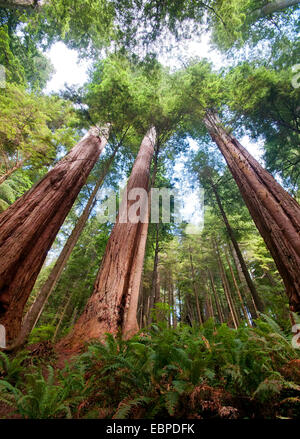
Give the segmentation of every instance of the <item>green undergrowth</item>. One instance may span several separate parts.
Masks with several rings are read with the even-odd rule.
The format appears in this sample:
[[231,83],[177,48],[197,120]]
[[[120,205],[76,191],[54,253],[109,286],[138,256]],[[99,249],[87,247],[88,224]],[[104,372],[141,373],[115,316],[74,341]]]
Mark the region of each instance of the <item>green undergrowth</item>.
[[23,418],[153,418],[163,417],[212,419],[217,418],[296,418],[300,416],[300,349],[295,349],[291,344],[292,335],[284,333],[271,317],[262,315],[254,328],[242,327],[235,331],[225,325],[215,325],[211,319],[200,328],[178,325],[177,329],[168,329],[165,323],[157,323],[127,341],[122,340],[120,336],[107,335],[105,343],[94,343],[89,345],[86,352],[66,364],[63,370],[55,369],[55,361],[45,363],[45,359],[33,361],[34,352],[22,352],[13,357],[0,353],[0,404],[7,408],[7,414],[1,417],[10,417],[12,412]]

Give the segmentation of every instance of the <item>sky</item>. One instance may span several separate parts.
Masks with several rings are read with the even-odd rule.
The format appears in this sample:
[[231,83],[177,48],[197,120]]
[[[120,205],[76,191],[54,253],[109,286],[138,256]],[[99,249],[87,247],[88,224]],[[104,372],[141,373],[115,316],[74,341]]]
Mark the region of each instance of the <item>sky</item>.
[[[46,93],[57,92],[63,89],[65,84],[72,85],[81,85],[88,80],[88,68],[92,65],[86,60],[79,59],[77,52],[66,47],[64,43],[58,42],[51,47],[46,53],[54,66],[55,72],[52,78],[48,83],[46,89]],[[201,40],[189,41],[174,48],[168,53],[164,53],[159,57],[159,61],[163,64],[172,68],[178,67],[183,59],[195,57],[206,57],[212,62],[216,69],[218,69],[226,64],[225,60],[218,52],[211,49],[209,45],[209,35],[204,35]],[[240,141],[256,159],[261,160],[262,153],[260,149],[260,145],[251,142],[248,136],[244,136]]]
[[[64,43],[59,42],[55,44],[45,53],[51,61],[54,67],[55,72],[52,78],[48,83],[45,91],[46,93],[57,92],[64,89],[65,85],[82,85],[88,80],[88,70],[91,65],[87,60],[79,59],[77,52],[66,47]],[[164,65],[174,69],[178,68],[183,62],[190,58],[199,57],[209,59],[217,70],[226,64],[226,62],[219,53],[211,49],[209,45],[209,35],[204,35],[200,40],[188,41],[183,44],[177,45],[170,51],[164,51],[158,58],[160,62]],[[184,220],[198,224],[203,224],[203,211],[199,207],[201,204],[201,188],[192,188],[189,179],[184,170],[186,158],[184,155],[180,155],[174,164],[174,168],[173,179],[176,179],[175,186],[182,195],[183,201],[182,215]],[[258,160],[262,163],[262,154],[261,145],[251,142],[248,136],[245,136],[240,139],[241,144]],[[190,141],[190,147],[192,151],[196,151],[198,147],[196,142]]]

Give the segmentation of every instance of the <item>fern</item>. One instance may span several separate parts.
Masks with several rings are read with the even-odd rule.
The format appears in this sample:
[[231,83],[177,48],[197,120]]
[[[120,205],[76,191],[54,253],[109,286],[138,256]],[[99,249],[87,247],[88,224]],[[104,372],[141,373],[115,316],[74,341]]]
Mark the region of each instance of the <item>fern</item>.
[[137,407],[143,404],[148,404],[151,400],[151,398],[142,396],[136,398],[132,400],[124,400],[120,403],[116,412],[113,416],[113,419],[126,419],[131,411],[133,407]]

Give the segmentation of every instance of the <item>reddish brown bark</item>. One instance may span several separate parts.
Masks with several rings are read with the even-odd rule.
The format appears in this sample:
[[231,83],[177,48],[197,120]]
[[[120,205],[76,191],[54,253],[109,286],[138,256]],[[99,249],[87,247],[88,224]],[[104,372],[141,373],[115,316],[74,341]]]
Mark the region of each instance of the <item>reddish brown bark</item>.
[[137,310],[140,286],[142,275],[145,251],[148,232],[148,221],[147,223],[143,223],[140,232],[139,243],[134,256],[134,262],[132,266],[126,299],[123,319],[122,330],[123,337],[126,339],[130,338],[133,335],[139,330],[137,319]]
[[96,198],[98,191],[102,184],[104,179],[106,176],[120,145],[120,142],[115,148],[113,153],[105,165],[100,177],[97,182],[81,215],[66,242],[50,274],[48,278],[40,290],[38,296],[24,317],[20,334],[16,343],[19,344],[23,344],[36,324],[45,306],[61,275],[78,240],[93,209],[97,200]]
[[223,128],[218,117],[213,112],[208,112],[204,120],[209,133],[220,149],[237,184],[252,217],[272,256],[285,285],[292,311],[300,312],[300,280],[299,276],[300,268],[300,206],[248,152],[236,139]]
[[106,143],[107,129],[104,136],[97,128],[92,128],[86,136],[39,182],[4,212],[0,216],[0,323],[6,327],[8,342],[12,342],[17,336],[20,330],[23,310],[36,279],[48,252],[58,232],[73,204],[80,190],[85,183],[90,172],[97,160]]
[[[129,221],[121,223],[120,218],[127,218],[128,210],[135,201],[128,201],[125,195],[122,201],[118,218],[110,237],[95,284],[93,293],[88,302],[83,313],[75,325],[73,330],[59,346],[75,351],[81,348],[84,342],[93,339],[100,339],[107,332],[116,334],[119,328],[126,326],[126,308],[130,296],[132,301],[133,291],[129,291],[139,273],[138,267],[140,255],[139,248],[144,223],[140,222],[134,223]],[[156,135],[153,127],[143,139],[139,152],[134,164],[127,186],[127,195],[133,188],[142,188],[147,191],[149,187],[150,164],[154,153],[154,147]]]

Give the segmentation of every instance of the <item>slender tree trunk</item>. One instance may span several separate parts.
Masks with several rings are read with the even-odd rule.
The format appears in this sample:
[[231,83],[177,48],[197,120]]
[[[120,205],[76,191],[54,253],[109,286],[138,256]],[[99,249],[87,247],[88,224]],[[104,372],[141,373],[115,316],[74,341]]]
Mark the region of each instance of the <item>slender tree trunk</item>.
[[180,321],[182,321],[182,310],[181,295],[180,288],[177,287],[178,295],[178,301],[179,309]]
[[168,304],[169,308],[168,315],[168,326],[170,329],[171,325],[171,314],[170,307],[172,306],[171,295],[171,282],[169,277],[168,288],[167,287],[168,295]]
[[52,342],[55,342],[56,339],[60,328],[67,311],[69,305],[72,297],[72,295],[70,295],[62,311],[58,324],[57,324],[55,332],[52,339]]
[[[111,233],[94,287],[94,291],[87,304],[83,313],[75,325],[73,330],[61,343],[62,348],[70,348],[72,352],[80,349],[84,342],[93,339],[99,339],[107,332],[116,334],[119,327],[124,328],[126,311],[125,307],[128,303],[128,294],[132,295],[132,291],[128,292],[132,285],[132,276],[135,271],[140,257],[138,250],[144,223],[140,221],[134,222],[128,220],[128,211],[137,202],[132,200],[128,201],[127,197],[133,189],[143,189],[148,192],[149,184],[150,165],[154,152],[154,147],[156,136],[155,129],[151,128],[143,140],[137,157],[134,164],[121,205],[117,221]],[[143,221],[148,221],[147,213]]]
[[[150,310],[152,310],[155,302],[157,285],[158,273],[158,267],[159,247],[159,223],[156,224],[155,250],[154,263],[152,279],[150,294]],[[152,323],[151,322],[151,314],[149,314],[149,320],[148,324]]]
[[173,328],[175,328],[177,327],[176,308],[175,298],[174,285],[173,279],[172,272],[171,273],[169,287],[169,296],[170,304],[172,311],[171,310],[172,318],[172,324]]
[[144,308],[145,301],[144,298],[145,293],[144,295],[143,281],[141,279],[139,294],[138,314],[139,327],[142,328],[143,326],[143,318],[145,309]]
[[210,270],[208,270],[211,285],[213,293],[215,300],[217,311],[220,323],[226,322],[225,321],[225,317],[223,314],[219,301],[218,296],[216,291],[214,282],[212,274]]
[[235,298],[230,285],[229,282],[225,269],[223,264],[222,259],[220,259],[223,269],[224,281],[226,285],[228,295],[230,302],[231,302],[237,325],[238,327],[240,323],[240,317],[238,313],[236,303]]
[[173,317],[173,327],[176,328],[177,326],[177,322],[176,305],[176,290],[174,289],[174,285],[172,285],[172,297]]
[[118,150],[121,143],[119,143],[114,150],[113,153],[105,165],[100,177],[97,182],[82,213],[64,246],[48,278],[42,287],[36,299],[28,311],[24,318],[20,334],[16,343],[22,344],[27,338],[39,319],[42,312],[64,269],[75,246],[97,201],[96,196],[106,176]]
[[235,250],[233,246],[229,244],[229,245],[234,263],[236,268],[241,286],[245,287],[246,294],[245,292],[244,296],[245,300],[248,305],[252,318],[258,318],[258,311],[252,295],[247,283],[243,272],[237,255]]
[[[155,291],[155,304],[159,302],[160,302],[160,275],[158,267],[157,268],[156,282]],[[158,266],[159,264],[159,255],[158,257]]]
[[191,268],[192,280],[193,288],[196,302],[196,306],[199,322],[201,326],[203,323],[203,318],[200,306],[199,298],[196,286],[195,274],[193,260],[190,245],[189,247],[190,264]]
[[227,302],[235,329],[239,328],[238,327],[238,321],[236,315],[236,314],[230,293],[228,284],[225,271],[222,262],[219,250],[216,242],[215,241],[215,246],[216,254],[218,262],[223,288]]
[[148,318],[149,302],[148,304],[149,299],[148,292],[144,287],[142,290],[142,304],[143,302],[142,308],[143,312],[142,319],[142,326],[146,327],[147,326]]
[[190,298],[187,294],[185,297],[185,302],[187,306],[188,314],[189,318],[190,318],[191,325],[192,327],[195,321],[196,323],[196,318],[195,316],[194,309],[191,305],[190,300]]
[[222,126],[217,115],[212,112],[208,112],[205,118],[205,123],[210,134],[224,156],[230,170],[238,186],[251,215],[271,254],[282,277],[290,303],[291,311],[300,312],[300,226],[300,206],[248,152],[232,135],[228,134]]
[[209,297],[209,303],[211,315],[212,318],[215,319],[214,307],[213,306],[212,296],[210,294]]
[[225,254],[227,262],[234,284],[239,300],[243,311],[244,316],[247,321],[248,325],[251,327],[252,325],[248,315],[248,313],[244,304],[238,284],[235,276],[234,273],[229,257],[226,251],[225,250]]
[[213,182],[211,182],[212,187],[215,197],[227,231],[235,250],[237,255],[248,286],[251,293],[257,309],[262,312],[264,311],[264,306],[262,300],[261,300],[257,291],[251,278],[244,259],[233,231],[229,222],[221,201],[219,194]]
[[6,327],[8,340],[10,344],[19,334],[24,307],[48,252],[59,230],[106,143],[107,129],[105,129],[105,136],[101,134],[98,128],[92,128],[86,136],[72,149],[70,153],[55,166],[45,177],[4,212],[0,216],[0,323]]

